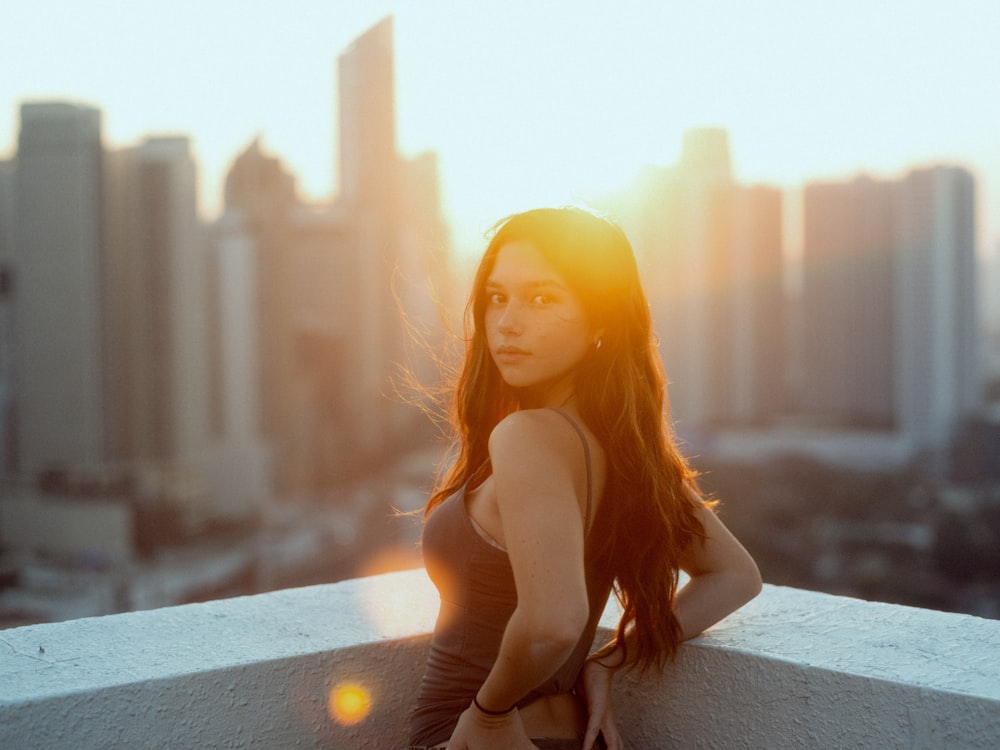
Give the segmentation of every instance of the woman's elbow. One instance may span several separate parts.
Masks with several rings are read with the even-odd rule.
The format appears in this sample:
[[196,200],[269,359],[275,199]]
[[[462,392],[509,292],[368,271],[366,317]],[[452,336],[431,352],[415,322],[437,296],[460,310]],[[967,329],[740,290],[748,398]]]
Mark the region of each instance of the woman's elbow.
[[534,639],[538,644],[554,651],[573,651],[586,627],[589,616],[588,608],[572,606],[551,612],[537,618],[533,624]]
[[748,554],[738,573],[739,588],[744,598],[744,603],[748,602],[753,599],[761,593],[763,584],[763,579],[756,563]]

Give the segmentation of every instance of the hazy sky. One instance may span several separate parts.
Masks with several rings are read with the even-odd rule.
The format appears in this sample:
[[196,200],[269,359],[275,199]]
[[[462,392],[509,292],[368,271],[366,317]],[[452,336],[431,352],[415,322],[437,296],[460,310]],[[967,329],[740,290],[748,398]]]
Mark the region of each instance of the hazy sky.
[[644,164],[670,164],[676,159],[684,129],[706,125],[727,127],[737,179],[794,189],[815,178],[845,179],[861,171],[894,178],[911,166],[943,161],[970,166],[979,178],[983,249],[992,252],[1000,229],[1000,6],[998,0],[751,0],[490,1],[285,0],[280,3],[245,0],[90,0],[11,0],[0,12],[0,154],[14,154],[20,101],[63,97],[101,107],[107,146],[130,145],[147,134],[189,133],[202,171],[202,213],[214,217],[227,164],[256,136],[297,175],[303,196],[321,200],[334,190],[336,59],[353,38],[390,12],[395,15],[399,147],[406,155],[432,148],[440,154],[446,210],[461,230],[479,231],[507,212],[533,205],[580,199],[623,184]]

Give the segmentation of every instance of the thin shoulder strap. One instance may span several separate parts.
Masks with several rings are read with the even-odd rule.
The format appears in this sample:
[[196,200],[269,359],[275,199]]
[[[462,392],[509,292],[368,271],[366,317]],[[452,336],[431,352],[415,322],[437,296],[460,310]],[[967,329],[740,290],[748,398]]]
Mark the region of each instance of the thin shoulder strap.
[[566,412],[556,407],[551,409],[562,416],[570,423],[577,433],[583,445],[584,450],[587,479],[587,492],[586,503],[585,524],[584,528],[585,532],[589,531],[592,506],[592,472],[590,448],[584,432],[578,423]]

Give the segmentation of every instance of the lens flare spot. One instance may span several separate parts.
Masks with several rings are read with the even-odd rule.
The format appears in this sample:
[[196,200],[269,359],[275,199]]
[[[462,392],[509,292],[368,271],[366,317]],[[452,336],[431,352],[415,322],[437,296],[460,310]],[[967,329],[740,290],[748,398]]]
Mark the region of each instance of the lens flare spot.
[[371,696],[369,692],[363,685],[351,682],[338,684],[331,690],[328,704],[330,716],[341,725],[352,726],[362,722],[369,714],[371,710]]
[[420,632],[427,632],[433,627],[438,607],[438,595],[428,577],[422,575],[415,579],[411,576],[397,577],[390,573],[420,566],[420,558],[414,559],[413,554],[397,550],[386,550],[366,562],[361,571],[361,578],[364,589],[362,608],[367,620],[381,637],[404,637]]

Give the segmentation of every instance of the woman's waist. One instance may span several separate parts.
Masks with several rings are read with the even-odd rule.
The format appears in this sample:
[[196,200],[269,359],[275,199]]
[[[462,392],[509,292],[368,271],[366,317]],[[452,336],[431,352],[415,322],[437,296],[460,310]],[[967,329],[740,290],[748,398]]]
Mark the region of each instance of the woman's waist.
[[587,712],[582,698],[573,693],[561,692],[541,695],[519,709],[520,717],[529,736],[534,737],[571,738],[582,736],[587,724]]
[[[586,709],[581,698],[571,693],[554,693],[539,696],[519,708],[520,718],[527,734],[538,747],[551,748],[570,748],[576,750],[586,729],[587,717]],[[437,750],[446,747],[446,743],[431,745],[412,745],[409,750]],[[550,740],[545,744],[538,744],[544,740]]]
[[[533,745],[540,750],[582,750],[582,738],[531,738]],[[431,746],[409,746],[408,750],[446,750],[447,743]],[[597,743],[592,747],[602,750],[606,747],[603,743],[603,740],[599,737]]]

